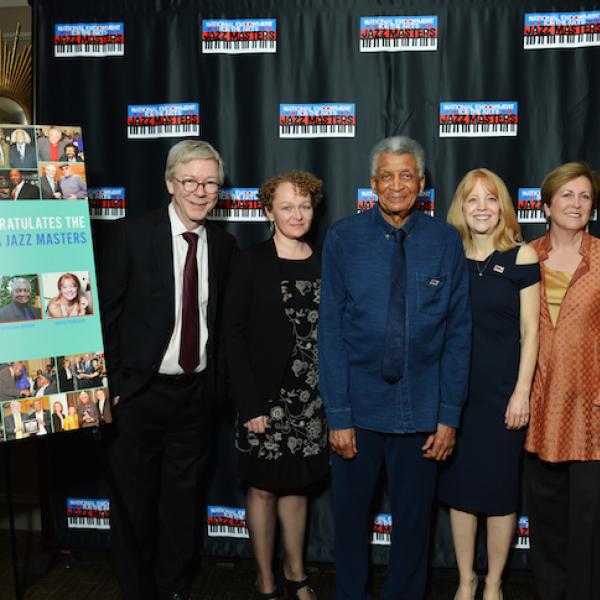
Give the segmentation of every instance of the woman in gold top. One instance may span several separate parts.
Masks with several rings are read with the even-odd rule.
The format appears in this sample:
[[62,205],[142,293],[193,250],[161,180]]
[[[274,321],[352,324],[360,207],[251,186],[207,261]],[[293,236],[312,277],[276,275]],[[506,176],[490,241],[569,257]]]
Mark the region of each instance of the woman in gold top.
[[549,173],[542,184],[542,203],[549,225],[548,234],[532,243],[538,254],[542,268],[540,328],[540,351],[532,390],[530,424],[526,440],[526,479],[528,495],[533,570],[540,600],[598,600],[600,596],[600,241],[586,231],[591,212],[596,206],[599,190],[598,177],[585,164],[567,163]]

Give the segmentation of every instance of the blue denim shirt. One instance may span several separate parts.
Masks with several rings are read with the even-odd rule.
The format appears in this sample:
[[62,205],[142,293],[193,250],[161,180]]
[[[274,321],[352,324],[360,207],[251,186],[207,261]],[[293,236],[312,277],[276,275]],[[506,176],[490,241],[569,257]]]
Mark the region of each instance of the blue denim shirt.
[[369,211],[346,218],[333,225],[326,236],[323,254],[322,285],[318,331],[321,394],[331,429],[358,427],[383,432],[405,433],[435,431],[439,422],[456,428],[459,424],[461,409],[466,398],[470,360],[471,328],[468,273],[460,236],[454,228],[436,219],[415,211],[404,225],[406,266],[406,320],[404,376],[396,384],[387,383],[381,375],[393,259],[398,250],[392,234],[395,229],[384,220],[378,208]]

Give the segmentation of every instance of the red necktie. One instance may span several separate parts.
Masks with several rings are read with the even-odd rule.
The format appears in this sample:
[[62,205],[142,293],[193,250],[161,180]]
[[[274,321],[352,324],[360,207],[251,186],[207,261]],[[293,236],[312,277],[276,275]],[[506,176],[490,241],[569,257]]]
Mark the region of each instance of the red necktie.
[[182,312],[182,325],[180,345],[179,363],[186,373],[192,373],[199,364],[199,317],[198,294],[198,273],[196,256],[198,241],[198,234],[191,232],[185,232],[183,236],[188,245],[183,277]]

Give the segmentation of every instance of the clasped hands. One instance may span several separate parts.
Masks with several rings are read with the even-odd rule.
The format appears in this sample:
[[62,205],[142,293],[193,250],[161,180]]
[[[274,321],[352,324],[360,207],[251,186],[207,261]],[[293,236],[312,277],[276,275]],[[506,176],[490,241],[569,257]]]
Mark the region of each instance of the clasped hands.
[[[423,453],[423,458],[439,461],[443,461],[447,459],[453,451],[455,444],[455,428],[439,423],[436,432],[429,435],[421,449]],[[329,435],[329,443],[332,450],[342,458],[347,460],[355,457],[358,452],[356,437],[356,433],[354,428],[346,428],[348,429],[330,430]]]

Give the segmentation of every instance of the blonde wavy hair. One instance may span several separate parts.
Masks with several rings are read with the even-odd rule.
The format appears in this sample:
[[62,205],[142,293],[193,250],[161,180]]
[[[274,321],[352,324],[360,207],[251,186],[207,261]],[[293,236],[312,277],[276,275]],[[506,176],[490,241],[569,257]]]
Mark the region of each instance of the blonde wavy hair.
[[521,231],[510,195],[506,186],[500,177],[486,168],[478,168],[468,172],[459,183],[454,195],[446,220],[459,231],[466,254],[472,249],[472,237],[463,214],[463,204],[477,183],[481,181],[487,191],[498,199],[500,208],[500,219],[494,234],[494,249],[503,252],[523,244]]

